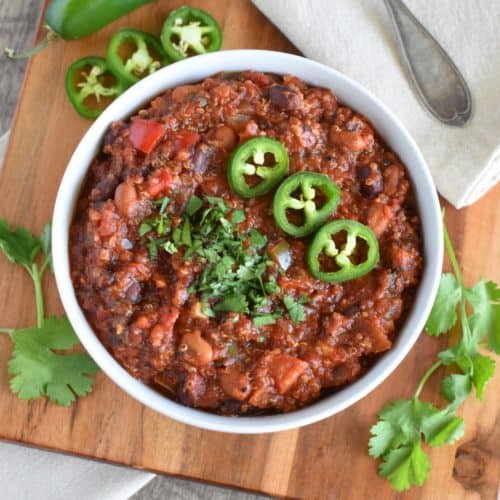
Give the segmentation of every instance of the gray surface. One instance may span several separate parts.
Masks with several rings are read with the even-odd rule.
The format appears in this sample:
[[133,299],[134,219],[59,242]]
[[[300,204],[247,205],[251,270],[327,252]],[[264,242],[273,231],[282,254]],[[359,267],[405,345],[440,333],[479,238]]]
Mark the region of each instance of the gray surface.
[[14,112],[23,78],[26,65],[26,61],[9,61],[4,55],[2,50],[6,47],[20,48],[31,45],[34,35],[34,29],[42,0],[0,0],[0,120],[0,136],[10,128],[10,122]]
[[158,476],[131,498],[131,500],[229,500],[258,500],[268,498],[263,496],[250,494],[243,492],[224,488],[220,488],[190,481],[162,476]]
[[[187,500],[256,500],[266,498],[261,496],[202,484],[180,479],[158,476],[131,498],[135,500],[168,500],[172,499]],[[15,48],[29,46],[32,42],[34,29],[42,0],[0,0],[0,48],[2,49],[7,46]],[[22,61],[10,61],[2,54],[0,58],[0,136],[8,130],[14,112],[23,78],[26,63]]]

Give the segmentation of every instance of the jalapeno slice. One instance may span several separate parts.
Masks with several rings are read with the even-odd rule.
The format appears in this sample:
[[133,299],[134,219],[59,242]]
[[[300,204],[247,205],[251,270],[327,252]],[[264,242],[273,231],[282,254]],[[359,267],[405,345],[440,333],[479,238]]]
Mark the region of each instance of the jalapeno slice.
[[376,265],[379,259],[379,248],[377,238],[370,228],[356,221],[344,219],[332,221],[320,228],[309,245],[307,256],[307,262],[310,273],[316,278],[331,283],[338,283],[361,277],[371,271]]
[[241,144],[233,153],[230,158],[227,172],[229,185],[235,193],[244,198],[250,198],[262,196],[272,190],[287,175],[289,167],[289,160],[287,152],[283,144],[276,140],[268,137],[255,137]]
[[164,24],[162,29],[161,38],[162,44],[165,51],[172,60],[177,61],[185,58],[191,55],[201,54],[219,50],[222,44],[222,32],[220,26],[212,16],[200,9],[185,6],[171,12]]
[[149,33],[135,29],[122,29],[114,34],[109,44],[107,54],[107,59],[110,67],[127,85],[132,85],[144,77],[152,73],[169,62],[159,39]]
[[77,112],[82,116],[89,119],[95,119],[113,99],[125,91],[126,85],[110,68],[106,59],[99,57],[86,57],[76,61],[68,67],[65,80],[66,92],[71,103]]
[[328,176],[312,172],[300,172],[291,176],[282,183],[276,192],[273,201],[273,213],[276,224],[286,233],[295,237],[304,237],[315,231],[335,210],[340,200],[340,190]]

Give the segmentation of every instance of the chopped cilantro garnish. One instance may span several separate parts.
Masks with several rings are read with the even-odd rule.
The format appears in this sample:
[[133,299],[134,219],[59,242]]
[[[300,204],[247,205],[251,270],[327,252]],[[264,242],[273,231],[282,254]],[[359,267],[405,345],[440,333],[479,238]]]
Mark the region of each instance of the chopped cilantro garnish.
[[302,304],[303,303],[303,299],[296,301],[290,296],[286,295],[283,299],[283,302],[285,306],[290,317],[294,324],[298,324],[302,322],[305,318],[305,312],[304,308]]
[[246,218],[244,210],[240,209],[236,210],[231,214],[231,221],[233,224],[237,224],[243,222]]
[[194,195],[189,198],[189,199],[186,205],[185,210],[185,211],[188,216],[192,216],[193,215],[202,207],[203,203],[201,199],[198,196]]
[[213,309],[218,312],[235,312],[248,313],[248,302],[245,296],[241,295],[233,294],[235,295],[229,295],[214,305]]
[[181,237],[180,239],[182,243],[183,244],[189,247],[192,246],[191,227],[190,221],[187,217],[182,224]]
[[166,241],[162,246],[162,247],[167,253],[172,254],[176,253],[178,250],[176,246],[173,242],[169,241]]
[[254,228],[252,228],[249,232],[249,239],[252,246],[256,248],[260,248],[264,247],[267,243],[267,237]]
[[[279,314],[273,314],[269,313],[271,314],[266,314],[258,315],[253,317],[253,323],[255,327],[258,327],[267,325],[275,323],[275,321],[281,317]],[[261,342],[261,340],[258,341]]]
[[269,307],[269,296],[279,292],[275,277],[268,272],[272,262],[264,250],[268,237],[253,228],[247,235],[238,231],[238,224],[246,219],[244,210],[240,209],[230,212],[230,208],[221,197],[207,197],[203,200],[193,195],[188,201],[181,224],[172,228],[172,220],[166,212],[160,213],[167,205],[162,203],[157,217],[143,221],[139,228],[139,234],[146,235],[154,229],[157,237],[149,236],[148,248],[151,259],[156,259],[159,247],[171,254],[181,251],[184,260],[196,260],[202,264],[202,270],[190,287],[189,291],[200,295],[203,312],[212,317],[216,312],[232,312],[251,313],[255,315]]
[[146,235],[149,232],[154,229],[154,225],[148,220],[144,220],[140,225],[138,231],[139,236],[142,237]]

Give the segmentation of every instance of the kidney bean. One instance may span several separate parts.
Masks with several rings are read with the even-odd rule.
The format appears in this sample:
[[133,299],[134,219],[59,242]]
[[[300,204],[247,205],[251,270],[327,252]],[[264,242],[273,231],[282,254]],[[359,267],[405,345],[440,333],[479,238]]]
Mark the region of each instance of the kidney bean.
[[213,358],[213,350],[210,344],[206,340],[201,337],[201,332],[198,330],[193,331],[195,332],[184,334],[181,340],[181,344],[185,344],[188,348],[189,354],[193,360],[194,364],[201,365],[205,365],[211,362]]
[[215,130],[214,137],[214,141],[216,146],[223,149],[227,151],[232,151],[236,146],[238,141],[238,137],[235,131],[231,127],[224,125],[222,125]]
[[284,354],[278,354],[273,357],[269,366],[269,371],[274,380],[276,388],[279,394],[283,394],[289,390],[297,381],[299,377],[303,374],[308,367],[308,363],[300,359]]
[[137,201],[137,194],[135,189],[133,185],[127,182],[123,182],[116,187],[115,193],[114,200],[118,210],[121,216],[125,217],[129,217],[132,213]]
[[285,85],[275,85],[269,88],[269,96],[271,103],[280,109],[288,111],[294,110],[300,107],[301,103],[301,98],[294,90],[289,87]]
[[404,176],[404,171],[402,167],[398,165],[394,164],[390,164],[384,171],[384,175],[385,187],[384,191],[387,195],[391,196],[395,195],[398,189],[401,180]]
[[335,125],[330,128],[329,137],[330,141],[334,144],[338,146],[343,149],[352,151],[357,152],[363,151],[368,144],[366,139],[356,131],[341,130],[338,126]]
[[392,213],[389,207],[380,203],[374,203],[368,208],[367,219],[367,223],[378,238],[385,232],[392,218]]
[[227,371],[219,371],[218,376],[221,387],[226,394],[233,398],[241,401],[247,399],[250,393],[250,382],[246,374],[242,373],[237,367],[232,366],[227,369]]

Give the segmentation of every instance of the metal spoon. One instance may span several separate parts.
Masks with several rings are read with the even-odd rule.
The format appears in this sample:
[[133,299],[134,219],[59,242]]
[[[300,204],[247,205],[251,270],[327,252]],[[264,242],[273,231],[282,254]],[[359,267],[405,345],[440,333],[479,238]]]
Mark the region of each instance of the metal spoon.
[[393,22],[405,65],[417,95],[427,110],[438,120],[448,125],[455,126],[464,126],[469,120],[472,113],[472,102],[469,88],[462,75],[447,53],[415,17],[401,0],[384,0]]

